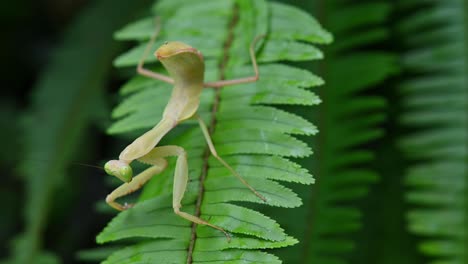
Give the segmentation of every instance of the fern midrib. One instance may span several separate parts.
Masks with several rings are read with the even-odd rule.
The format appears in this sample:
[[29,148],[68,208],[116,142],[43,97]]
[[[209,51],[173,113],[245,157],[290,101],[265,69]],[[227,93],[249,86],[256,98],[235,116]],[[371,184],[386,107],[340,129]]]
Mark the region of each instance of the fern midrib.
[[[239,8],[236,3],[233,5],[232,17],[227,30],[229,31],[226,41],[223,46],[223,51],[224,55],[218,66],[220,75],[219,79],[224,81],[225,77],[226,66],[229,60],[229,50],[232,44],[234,37],[234,30],[239,18]],[[208,161],[211,154],[208,146],[206,146],[203,156],[203,160],[202,171],[200,177],[198,196],[196,204],[196,210],[195,215],[199,218],[201,215],[201,207],[205,190],[204,189],[204,185],[209,169],[209,163]],[[215,93],[210,116],[210,122],[208,125],[208,131],[211,138],[215,130],[217,119],[216,117],[218,112],[219,106],[221,99],[221,95],[220,90],[222,88],[215,88]],[[197,224],[193,222],[191,230],[191,239],[187,256],[187,263],[192,264],[193,260],[193,253],[197,237],[196,234]]]

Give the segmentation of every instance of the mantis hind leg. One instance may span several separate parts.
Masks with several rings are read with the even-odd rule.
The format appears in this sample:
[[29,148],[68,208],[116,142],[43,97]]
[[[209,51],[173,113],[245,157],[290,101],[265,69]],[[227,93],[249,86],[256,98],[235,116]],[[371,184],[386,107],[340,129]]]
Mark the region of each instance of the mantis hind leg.
[[111,193],[107,196],[106,201],[109,205],[118,210],[122,211],[132,207],[132,204],[125,204],[123,205],[115,201],[118,198],[134,192],[141,188],[143,185],[155,175],[163,171],[167,166],[166,160],[161,158],[156,158],[147,163],[154,165],[149,168],[145,170],[133,178],[132,181],[123,184],[117,188]]
[[206,125],[203,120],[200,116],[196,115],[196,117],[199,123],[201,129],[209,147],[210,151],[215,158],[225,167],[236,177],[240,180],[239,181],[249,189],[258,197],[265,202],[267,201],[266,198],[257,191],[241,176],[227,163],[218,155],[210,136]]

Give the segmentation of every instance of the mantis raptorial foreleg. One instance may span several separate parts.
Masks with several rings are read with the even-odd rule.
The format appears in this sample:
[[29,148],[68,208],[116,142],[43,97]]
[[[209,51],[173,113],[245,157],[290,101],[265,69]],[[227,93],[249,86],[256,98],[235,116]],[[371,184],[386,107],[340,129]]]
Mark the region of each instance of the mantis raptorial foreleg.
[[129,183],[125,183],[111,193],[106,200],[111,206],[119,210],[124,210],[132,207],[134,205],[122,205],[114,201],[117,198],[133,192],[137,190],[155,175],[163,171],[167,167],[166,157],[175,156],[177,157],[176,166],[174,175],[173,194],[173,209],[176,214],[188,220],[201,225],[206,225],[221,231],[230,239],[229,235],[225,230],[206,221],[200,218],[182,211],[180,210],[182,206],[181,202],[185,193],[188,181],[188,168],[186,151],[181,146],[162,146],[155,148],[138,160],[141,162],[154,165],[141,173],[137,176]]
[[167,161],[164,159],[154,159],[152,160],[146,160],[148,163],[153,165],[136,176],[129,182],[123,184],[117,188],[106,197],[106,202],[111,206],[116,209],[121,211],[132,207],[132,204],[126,204],[122,205],[114,200],[118,198],[134,192],[139,189],[149,180],[155,175],[161,173],[167,166]]

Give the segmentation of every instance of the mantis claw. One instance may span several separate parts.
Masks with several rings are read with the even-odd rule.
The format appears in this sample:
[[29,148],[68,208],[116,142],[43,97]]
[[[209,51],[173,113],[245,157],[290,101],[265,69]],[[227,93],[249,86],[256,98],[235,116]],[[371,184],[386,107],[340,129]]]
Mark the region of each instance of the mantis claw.
[[267,199],[265,197],[258,193],[255,194],[264,202],[267,203]]
[[231,241],[231,235],[225,231],[223,231],[226,237],[228,243],[232,242]]

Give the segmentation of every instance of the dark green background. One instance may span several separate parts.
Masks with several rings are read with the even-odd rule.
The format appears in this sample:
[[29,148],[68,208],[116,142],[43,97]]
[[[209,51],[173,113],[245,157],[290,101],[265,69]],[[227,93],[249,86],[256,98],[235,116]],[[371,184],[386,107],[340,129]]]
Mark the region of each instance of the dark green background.
[[[350,50],[340,50],[337,46],[357,32],[335,32],[334,28],[346,23],[349,17],[336,15],[338,6],[352,7],[353,1],[303,0],[281,1],[298,6],[313,14],[324,27],[335,35],[335,43],[324,49],[326,57],[322,62],[304,65],[324,78],[329,84],[316,89],[324,102],[313,110],[299,107],[287,109],[309,118],[319,127],[320,133],[312,142],[315,153],[311,159],[301,161],[303,165],[309,168],[317,180],[316,186],[291,186],[304,197],[305,205],[293,212],[285,211],[267,212],[278,216],[278,221],[288,229],[288,233],[296,237],[311,236],[303,226],[313,225],[311,218],[315,218],[314,204],[322,177],[326,177],[326,171],[323,167],[336,157],[330,155],[326,142],[334,140],[327,137],[329,131],[339,130],[341,120],[334,120],[329,110],[340,107],[340,102],[332,98],[329,89],[339,86],[339,82],[329,81],[344,78],[330,70],[339,59],[355,53],[367,51],[382,52],[394,56],[394,68],[383,78],[355,96],[377,96],[385,99],[387,105],[379,110],[386,118],[377,125],[383,134],[355,148],[370,151],[375,157],[374,161],[356,165],[377,172],[380,179],[369,185],[368,194],[360,199],[347,202],[362,210],[359,227],[344,236],[354,241],[353,249],[340,255],[350,263],[395,263],[404,264],[425,263],[426,258],[418,249],[419,236],[410,233],[407,228],[406,215],[410,206],[405,200],[408,187],[404,185],[405,170],[415,162],[405,157],[398,144],[409,129],[401,125],[399,121],[403,113],[402,98],[397,86],[411,74],[403,70],[400,62],[407,49],[405,41],[398,31],[399,23],[412,12],[423,10],[426,6],[422,5],[409,8],[402,12],[397,1],[379,1],[388,5],[389,9],[384,20],[377,23],[377,27],[386,31],[385,37]],[[13,251],[14,238],[25,229],[24,207],[28,192],[19,162],[27,158],[31,148],[22,136],[29,115],[38,113],[38,107],[48,108],[48,105],[32,106],[31,97],[51,61],[63,51],[59,47],[67,37],[69,44],[73,42],[73,25],[83,12],[100,1],[76,0],[72,1],[50,0],[33,1],[19,0],[0,3],[0,24],[2,28],[2,39],[0,46],[2,95],[0,101],[0,114],[2,145],[0,156],[1,173],[0,198],[2,205],[0,221],[0,259],[7,258]],[[40,243],[42,248],[57,255],[66,263],[81,263],[75,259],[78,250],[95,247],[94,238],[112,216],[95,210],[97,201],[102,201],[110,189],[105,183],[105,174],[98,169],[71,164],[65,169],[67,176],[57,182],[58,188],[50,193],[49,213],[41,228]],[[104,57],[98,59],[102,65],[99,72],[93,68],[83,70],[75,65],[94,65],[92,58],[82,57],[83,62],[70,60],[62,64],[71,66],[61,71],[88,71],[95,74],[88,74],[89,81],[93,84],[93,77],[105,89],[91,96],[97,99],[78,106],[76,111],[89,113],[85,121],[77,120],[83,133],[73,140],[79,142],[69,154],[70,160],[99,166],[117,152],[125,142],[106,136],[104,130],[110,123],[110,109],[118,100],[116,93],[123,81],[123,73],[111,68],[111,59],[131,44],[114,42]],[[108,17],[98,20],[101,27],[115,28],[146,14],[149,1],[141,1],[137,4],[127,4],[116,0],[114,5],[106,4],[115,10],[102,11],[119,18],[119,22],[112,23]],[[288,263],[303,262],[309,250],[301,244],[293,248],[277,251],[278,255]],[[88,34],[87,48],[92,49],[96,41],[111,41],[111,35],[101,36],[90,22],[86,27],[80,27],[79,36]],[[28,163],[34,171],[56,160],[41,159],[40,148],[34,159]],[[74,79],[63,79],[63,89],[67,89],[67,84],[79,81]],[[48,185],[47,181],[39,179],[37,185]],[[37,138],[42,136],[41,129],[37,129]],[[309,259],[306,263],[323,264]],[[330,2],[348,3],[335,6]],[[36,126],[48,126],[45,121]],[[359,3],[373,1],[354,1]],[[361,78],[355,75],[350,78]]]

